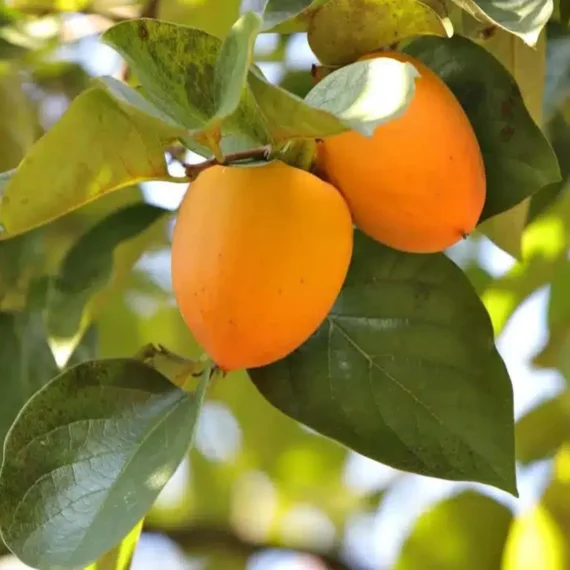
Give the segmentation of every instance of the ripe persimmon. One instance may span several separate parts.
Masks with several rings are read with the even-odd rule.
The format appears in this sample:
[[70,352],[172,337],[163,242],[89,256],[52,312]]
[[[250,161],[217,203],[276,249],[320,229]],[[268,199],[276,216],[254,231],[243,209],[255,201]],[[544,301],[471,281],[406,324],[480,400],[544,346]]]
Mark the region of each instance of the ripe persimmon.
[[471,232],[478,222],[486,198],[486,181],[484,164],[477,138],[470,122],[462,107],[444,81],[425,65],[408,55],[396,52],[380,52],[360,58],[387,57],[414,64],[420,75],[416,80],[415,94],[408,107],[401,116],[378,126],[370,139],[352,130],[325,139],[319,146],[317,152],[317,163],[326,178],[339,189],[347,201],[356,225],[367,234],[380,242],[399,250],[418,253],[427,253],[441,251],[452,245]]
[[335,301],[344,282],[352,254],[353,226],[349,210],[340,193],[331,185],[311,174],[277,160],[258,166],[214,166],[202,172],[190,186],[180,207],[172,241],[172,278],[175,297],[184,320],[198,342],[215,362],[225,371],[263,366],[283,358],[302,344],[323,322]]

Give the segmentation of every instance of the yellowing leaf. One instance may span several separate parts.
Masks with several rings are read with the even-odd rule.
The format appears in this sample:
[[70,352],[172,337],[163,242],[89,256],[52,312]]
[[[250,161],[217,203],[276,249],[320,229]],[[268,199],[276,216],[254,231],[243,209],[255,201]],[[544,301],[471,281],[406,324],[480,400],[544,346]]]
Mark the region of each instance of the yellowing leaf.
[[180,133],[174,128],[163,124],[116,100],[108,92],[94,87],[76,98],[60,121],[35,144],[6,185],[0,206],[0,221],[4,230],[0,238],[5,238],[30,230],[96,199],[106,193],[146,180],[173,180],[167,170],[163,149],[167,141]]

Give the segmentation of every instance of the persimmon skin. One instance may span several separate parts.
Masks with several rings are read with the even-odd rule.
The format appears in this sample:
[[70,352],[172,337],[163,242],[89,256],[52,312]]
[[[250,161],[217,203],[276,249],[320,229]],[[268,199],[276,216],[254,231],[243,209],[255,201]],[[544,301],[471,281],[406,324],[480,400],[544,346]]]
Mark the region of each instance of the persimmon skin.
[[479,220],[486,197],[486,180],[484,163],[478,141],[468,117],[451,91],[441,79],[425,65],[406,54],[388,51],[371,54],[362,58],[389,57],[413,64],[422,76],[416,79],[415,95],[403,115],[376,128],[372,138],[367,138],[352,130],[326,139],[318,146],[317,163],[326,178],[339,189],[347,201],[356,225],[371,237],[384,244],[404,252],[423,253],[439,252],[451,246],[471,232]]
[[172,241],[172,278],[175,297],[184,320],[198,342],[220,368],[226,371],[263,366],[283,358],[300,346],[321,325],[334,303],[344,282],[352,254],[353,230],[351,215],[342,196],[334,187],[311,174],[277,161],[260,166],[250,167],[214,166],[202,172],[190,186],[180,207]]

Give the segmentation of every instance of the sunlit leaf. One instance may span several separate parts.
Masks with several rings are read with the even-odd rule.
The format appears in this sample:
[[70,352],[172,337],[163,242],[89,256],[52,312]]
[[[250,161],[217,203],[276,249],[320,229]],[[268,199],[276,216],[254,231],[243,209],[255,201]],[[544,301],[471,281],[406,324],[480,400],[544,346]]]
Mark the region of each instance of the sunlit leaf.
[[[335,115],[347,126],[367,136],[372,136],[376,127],[383,123],[399,116],[404,113],[415,92],[415,80],[419,77],[419,73],[412,64],[404,63],[388,58],[380,58],[358,62],[340,69],[324,78],[306,95],[305,102],[314,107],[325,110]],[[386,85],[390,85],[390,89],[386,89]]]
[[509,32],[518,36],[530,46],[534,46],[542,29],[548,21],[553,11],[553,0],[527,0],[523,2],[513,2],[509,0],[452,0],[457,4],[477,18],[484,21],[488,24],[495,25]]
[[[96,199],[106,193],[146,180],[172,180],[167,170],[163,149],[170,137],[177,134],[166,126],[159,132],[156,122],[132,108],[128,110],[106,92],[94,87],[76,98],[61,120],[35,144],[7,184],[1,201],[0,218],[4,231],[0,236],[4,238],[32,229]],[[50,190],[39,191],[47,182]]]

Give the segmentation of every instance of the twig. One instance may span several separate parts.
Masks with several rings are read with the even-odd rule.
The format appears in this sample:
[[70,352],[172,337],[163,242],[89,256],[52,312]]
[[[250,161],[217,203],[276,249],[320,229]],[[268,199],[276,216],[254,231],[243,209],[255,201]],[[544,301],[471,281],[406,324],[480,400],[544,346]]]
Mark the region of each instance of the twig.
[[[265,146],[263,147],[257,148],[226,155],[223,161],[219,161],[214,157],[197,164],[189,164],[179,161],[180,163],[185,169],[186,176],[191,180],[195,180],[201,172],[213,166],[220,165],[226,165],[245,160],[268,160],[270,156],[271,150],[271,146]],[[178,160],[178,158],[171,154],[174,159]]]
[[144,531],[164,534],[188,552],[200,550],[207,551],[226,550],[238,556],[249,557],[263,550],[270,549],[290,549],[302,554],[312,557],[320,562],[329,570],[359,570],[343,561],[339,553],[335,551],[325,552],[314,551],[304,548],[298,548],[276,543],[259,543],[240,537],[229,529],[206,526],[196,526],[187,528],[165,529],[153,526],[151,523],[145,522]]

